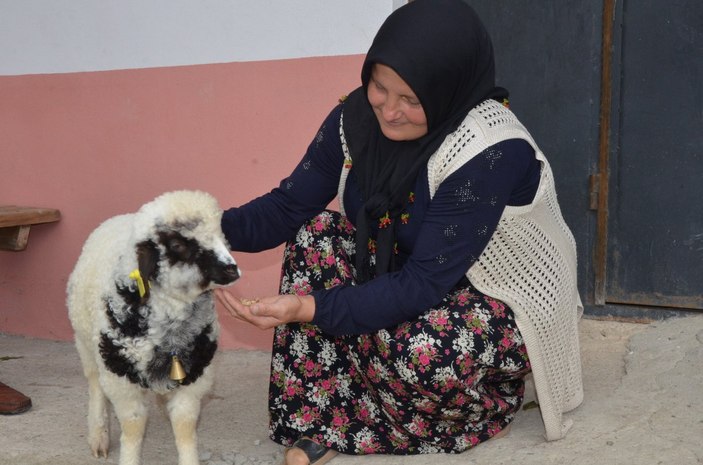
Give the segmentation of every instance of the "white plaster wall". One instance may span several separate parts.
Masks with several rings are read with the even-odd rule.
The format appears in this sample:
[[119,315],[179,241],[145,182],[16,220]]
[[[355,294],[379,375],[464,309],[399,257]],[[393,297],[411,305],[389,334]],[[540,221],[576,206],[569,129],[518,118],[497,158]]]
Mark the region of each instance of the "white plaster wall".
[[391,12],[408,0],[65,0],[0,0],[0,75],[39,74],[140,68],[197,64],[359,54],[365,53],[378,27]]

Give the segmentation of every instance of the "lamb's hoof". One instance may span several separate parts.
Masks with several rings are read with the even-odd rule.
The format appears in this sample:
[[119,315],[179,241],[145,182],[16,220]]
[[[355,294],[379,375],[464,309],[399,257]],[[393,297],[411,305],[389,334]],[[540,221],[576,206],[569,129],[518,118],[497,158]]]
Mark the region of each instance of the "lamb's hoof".
[[109,436],[106,430],[102,429],[91,435],[90,441],[90,445],[92,453],[95,458],[108,458],[109,442]]

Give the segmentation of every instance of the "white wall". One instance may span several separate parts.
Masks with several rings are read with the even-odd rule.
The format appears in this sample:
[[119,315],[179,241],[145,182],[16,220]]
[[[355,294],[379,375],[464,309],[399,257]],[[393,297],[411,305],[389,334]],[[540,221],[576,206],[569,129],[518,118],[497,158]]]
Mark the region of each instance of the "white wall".
[[98,0],[0,0],[0,75],[38,74],[172,66],[197,64],[359,54],[366,52],[377,29],[386,17],[405,0]]

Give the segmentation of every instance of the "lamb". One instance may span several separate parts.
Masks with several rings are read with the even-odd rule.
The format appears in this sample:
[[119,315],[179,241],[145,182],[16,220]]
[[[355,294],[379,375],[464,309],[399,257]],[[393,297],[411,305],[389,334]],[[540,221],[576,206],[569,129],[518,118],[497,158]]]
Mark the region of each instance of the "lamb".
[[67,301],[69,317],[75,333],[75,342],[89,386],[88,441],[93,455],[107,457],[109,446],[108,398],[113,407],[121,427],[119,464],[124,465],[140,464],[142,443],[147,421],[147,394],[151,391],[164,398],[175,439],[180,465],[198,464],[196,425],[200,416],[201,400],[213,385],[213,370],[210,363],[216,351],[219,331],[212,289],[232,284],[241,275],[219,225],[222,212],[212,195],[197,191],[177,191],[163,194],[140,208],[136,213],[122,215],[106,220],[88,238],[68,282]]

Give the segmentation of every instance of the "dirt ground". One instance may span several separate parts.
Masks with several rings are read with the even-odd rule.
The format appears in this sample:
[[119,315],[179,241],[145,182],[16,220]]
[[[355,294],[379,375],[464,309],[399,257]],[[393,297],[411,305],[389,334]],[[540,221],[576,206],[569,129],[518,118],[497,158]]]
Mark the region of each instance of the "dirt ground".
[[[483,464],[598,465],[703,464],[703,314],[646,324],[637,324],[585,319],[580,323],[585,394],[584,404],[566,416],[574,420],[574,425],[565,439],[546,443],[538,409],[521,410],[506,438],[490,441],[462,454],[404,457],[392,456],[336,456],[331,465],[358,464],[398,465],[403,464]],[[0,416],[0,464],[41,465],[92,465],[117,463],[119,451],[119,428],[112,418],[111,451],[108,459],[96,459],[91,456],[86,440],[87,385],[82,374],[77,354],[72,343],[39,340],[0,334],[0,380],[32,398],[33,409],[20,415]],[[201,464],[206,465],[260,465],[281,463],[282,449],[267,438],[267,382],[269,355],[266,351],[219,351],[216,357],[217,380],[214,390],[205,402],[199,427]],[[154,402],[147,430],[143,455],[143,464],[176,464],[177,456],[170,427],[162,408]],[[533,389],[529,387],[526,403],[534,399]]]

